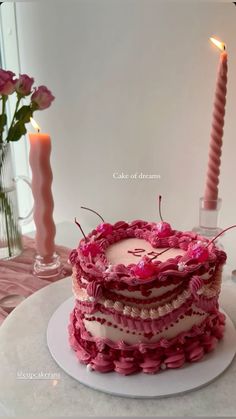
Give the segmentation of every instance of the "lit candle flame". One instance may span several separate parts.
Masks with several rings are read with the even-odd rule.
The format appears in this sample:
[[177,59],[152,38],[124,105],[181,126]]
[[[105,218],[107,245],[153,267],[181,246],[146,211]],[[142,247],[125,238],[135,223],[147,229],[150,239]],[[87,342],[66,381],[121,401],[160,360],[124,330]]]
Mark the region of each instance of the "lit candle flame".
[[40,132],[40,127],[35,120],[34,120],[31,116],[30,121],[32,125],[36,131]]
[[221,51],[224,51],[226,49],[226,45],[222,42],[212,37],[210,39],[212,43],[218,47]]

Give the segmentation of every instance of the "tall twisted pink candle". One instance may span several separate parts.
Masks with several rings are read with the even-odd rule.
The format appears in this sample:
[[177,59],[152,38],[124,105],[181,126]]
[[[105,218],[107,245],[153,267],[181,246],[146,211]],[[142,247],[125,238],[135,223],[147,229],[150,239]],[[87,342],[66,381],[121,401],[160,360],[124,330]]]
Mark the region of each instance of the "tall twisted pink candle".
[[223,51],[220,57],[219,69],[217,79],[214,103],[212,127],[211,134],[209,156],[208,163],[207,176],[204,195],[204,200],[205,202],[204,207],[207,209],[216,209],[216,202],[209,202],[218,200],[218,188],[220,171],[221,157],[222,144],[224,121],[226,100],[227,86],[227,53]]
[[53,177],[50,164],[51,142],[50,136],[48,134],[36,133],[29,133],[30,147],[30,153],[29,158],[32,171],[32,189],[34,200],[34,218],[36,229],[36,249],[38,254],[45,259],[45,263],[52,256],[55,250],[55,246],[54,241],[56,230],[53,218],[53,211],[54,205],[51,187]]

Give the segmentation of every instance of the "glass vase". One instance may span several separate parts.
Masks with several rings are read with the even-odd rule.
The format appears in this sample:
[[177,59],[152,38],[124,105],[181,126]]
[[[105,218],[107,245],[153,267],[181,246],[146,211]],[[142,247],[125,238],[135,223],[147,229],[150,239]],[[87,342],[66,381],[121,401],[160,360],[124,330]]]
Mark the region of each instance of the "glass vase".
[[[211,239],[217,236],[222,230],[219,226],[219,214],[221,207],[222,201],[219,197],[217,200],[205,200],[204,198],[200,198],[199,203],[199,225],[193,228],[193,231],[197,232],[200,235]],[[218,244],[219,246],[219,240],[217,240]]]
[[23,180],[30,186],[29,180],[25,177],[21,176],[14,178],[11,149],[10,144],[0,144],[0,259],[10,259],[19,255],[22,251],[21,229],[20,222],[30,222],[32,211],[25,217],[19,217],[16,184],[17,180]]

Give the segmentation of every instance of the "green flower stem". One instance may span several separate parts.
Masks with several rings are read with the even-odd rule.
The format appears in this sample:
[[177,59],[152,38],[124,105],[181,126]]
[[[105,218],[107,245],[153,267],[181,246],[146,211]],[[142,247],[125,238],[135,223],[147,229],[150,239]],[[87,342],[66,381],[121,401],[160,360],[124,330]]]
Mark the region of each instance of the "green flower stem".
[[[5,208],[5,217],[6,231],[7,237],[8,249],[9,257],[13,256],[12,255],[11,243],[10,238],[8,222],[8,215],[12,215],[10,214],[12,213],[8,214],[7,208]],[[4,207],[7,201],[7,197],[5,193],[3,193],[3,197]]]
[[[14,124],[16,114],[18,110],[20,102],[22,98],[22,96],[18,95],[17,94],[17,99],[14,113],[13,115],[11,124],[9,128],[9,130],[10,132]],[[7,142],[9,142],[8,140],[7,138]]]
[[[2,97],[2,116],[6,115],[5,114],[6,106],[6,104],[8,97],[4,95]],[[0,136],[0,143],[3,143],[3,139],[4,125],[1,127]]]
[[2,151],[0,165],[0,211],[2,215],[3,219],[5,219],[6,237],[8,252],[8,257],[12,257],[14,252],[13,249],[15,244],[20,244],[20,240],[18,226],[18,222],[14,218],[14,209],[13,204],[8,196],[8,191],[4,189],[4,163],[7,157],[7,148],[3,148]]
[[9,193],[2,190],[0,193],[1,209],[2,214],[4,215],[5,221],[6,233],[8,252],[8,257],[14,256],[13,255],[13,248],[14,244],[18,244],[19,246],[20,241],[18,227],[15,221],[14,216],[14,210],[12,206],[12,204],[8,198],[7,193]]

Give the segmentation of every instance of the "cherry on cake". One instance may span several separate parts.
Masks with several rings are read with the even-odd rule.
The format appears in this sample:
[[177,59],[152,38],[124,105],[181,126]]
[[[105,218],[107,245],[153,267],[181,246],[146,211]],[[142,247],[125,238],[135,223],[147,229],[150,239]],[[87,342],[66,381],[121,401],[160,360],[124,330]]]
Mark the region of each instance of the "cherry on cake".
[[166,369],[185,367],[190,363],[200,361],[205,354],[213,350],[224,333],[225,317],[219,310],[218,300],[221,286],[222,268],[226,260],[226,254],[212,242],[192,232],[182,232],[173,230],[169,224],[164,222],[157,223],[137,220],[129,223],[122,221],[115,224],[103,223],[80,241],[78,248],[71,251],[70,260],[73,267],[72,283],[75,300],[75,306],[71,314],[69,328],[69,341],[79,361],[87,365],[88,369],[104,373],[112,371],[125,375],[139,372],[151,374],[161,372]]

